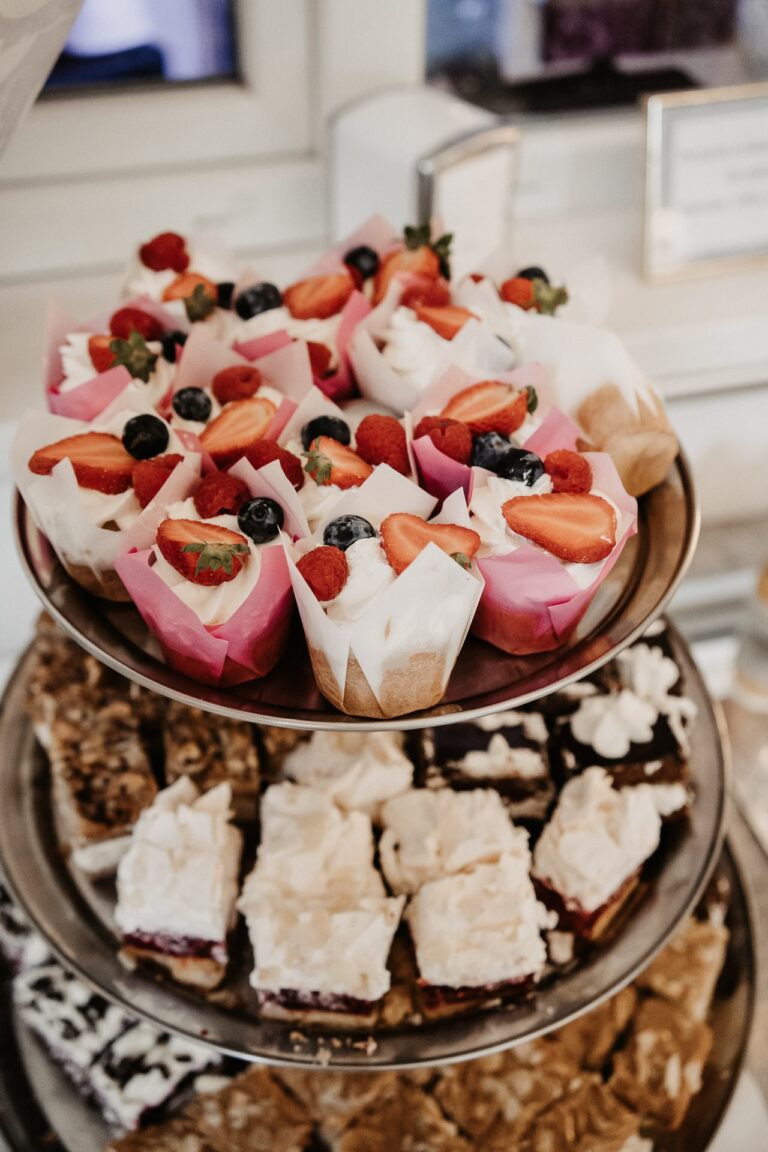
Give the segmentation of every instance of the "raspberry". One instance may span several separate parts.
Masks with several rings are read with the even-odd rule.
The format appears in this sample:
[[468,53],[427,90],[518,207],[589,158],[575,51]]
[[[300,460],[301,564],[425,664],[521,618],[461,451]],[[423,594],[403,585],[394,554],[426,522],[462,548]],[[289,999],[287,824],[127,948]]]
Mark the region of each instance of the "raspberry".
[[142,508],[146,508],[157,494],[171,474],[173,470],[182,460],[182,456],[178,454],[167,454],[161,456],[137,462],[132,471],[132,482],[137,499]]
[[153,341],[160,340],[163,334],[163,327],[154,317],[141,309],[128,306],[118,309],[112,316],[110,320],[110,332],[113,338],[128,339],[133,332],[138,332],[145,341]]
[[214,396],[221,405],[240,399],[246,399],[256,394],[262,382],[262,374],[256,366],[242,364],[231,366],[220,371],[213,378],[211,388]]
[[446,417],[423,417],[414,431],[414,439],[427,435],[444,455],[462,464],[469,464],[472,454],[472,435],[468,425]]
[[202,480],[194,496],[194,504],[199,515],[205,520],[224,514],[236,515],[250,494],[248,488],[242,480],[223,472],[212,472]]
[[441,278],[434,280],[425,277],[421,277],[405,287],[400,300],[400,305],[412,308],[416,305],[439,307],[450,305],[451,301],[450,288],[446,280]]
[[405,431],[397,420],[391,416],[373,414],[365,417],[356,430],[356,449],[359,455],[371,465],[384,463],[404,475],[410,475],[410,464],[407,451]]
[[307,346],[312,372],[315,377],[322,378],[327,375],[331,367],[332,355],[330,350],[327,345],[318,342],[308,341]]
[[572,493],[581,494],[591,491],[593,479],[591,467],[588,460],[578,452],[563,449],[550,452],[544,460],[545,472],[551,476],[553,491],[557,493]]
[[318,600],[326,603],[336,598],[345,586],[348,576],[348,564],[344,552],[334,546],[321,545],[298,560],[297,568]]
[[178,273],[186,271],[190,262],[190,258],[186,248],[186,242],[182,236],[173,232],[164,232],[157,235],[139,248],[139,258],[144,265],[154,271],[172,270]]
[[297,491],[303,487],[304,481],[304,473],[301,460],[292,453],[288,451],[273,441],[262,439],[254,443],[248,450],[245,458],[257,469],[275,460],[279,460],[283,471],[290,482]]

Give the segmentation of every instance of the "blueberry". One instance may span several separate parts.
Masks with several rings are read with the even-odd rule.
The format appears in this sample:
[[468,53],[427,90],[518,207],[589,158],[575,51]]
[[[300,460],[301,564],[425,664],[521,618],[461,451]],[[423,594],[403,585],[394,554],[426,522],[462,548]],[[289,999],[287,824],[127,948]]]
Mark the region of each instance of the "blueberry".
[[164,453],[168,446],[169,434],[167,425],[159,418],[150,414],[140,414],[128,420],[123,429],[122,441],[125,448],[135,459],[144,460]]
[[238,523],[240,530],[258,544],[264,543],[276,537],[284,522],[284,513],[282,507],[274,500],[264,497],[256,497],[245,502],[240,509],[238,516]]
[[477,435],[474,439],[471,461],[472,465],[482,467],[495,472],[501,459],[512,446],[510,440],[497,432],[493,431]]
[[349,426],[341,419],[330,416],[320,416],[311,420],[301,428],[301,439],[304,450],[309,449],[312,441],[321,436],[329,437],[346,446],[350,444],[351,436]]
[[282,294],[275,284],[267,282],[260,282],[249,287],[240,292],[235,301],[235,310],[242,319],[248,319],[261,313],[280,307],[282,303]]
[[544,465],[539,456],[532,452],[528,452],[521,448],[511,447],[502,457],[494,471],[503,478],[522,482],[528,486],[533,486],[544,473]]
[[528,266],[517,272],[517,278],[532,280],[542,280],[546,285],[550,283],[549,278],[545,271],[540,267],[536,266]]
[[223,309],[231,309],[235,285],[235,282],[220,282],[216,285],[217,293],[217,306]]
[[185,387],[176,392],[173,397],[172,406],[176,414],[183,419],[200,422],[206,422],[211,415],[212,405],[210,397],[202,388],[194,387]]
[[174,330],[164,334],[161,338],[162,351],[165,359],[171,363],[175,363],[177,346],[183,346],[186,342],[188,334],[180,330]]
[[362,517],[357,515],[346,515],[337,518],[326,525],[323,534],[323,544],[338,548],[343,551],[359,540],[376,537],[376,532],[372,525]]
[[358,272],[364,281],[375,275],[379,268],[379,258],[375,250],[366,245],[361,245],[349,250],[343,258],[346,265]]

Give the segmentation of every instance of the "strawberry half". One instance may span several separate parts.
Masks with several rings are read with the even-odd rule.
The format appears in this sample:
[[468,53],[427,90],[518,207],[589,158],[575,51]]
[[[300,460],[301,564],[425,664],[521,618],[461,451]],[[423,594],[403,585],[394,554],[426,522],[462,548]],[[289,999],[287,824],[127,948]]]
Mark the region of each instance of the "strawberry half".
[[304,469],[315,481],[318,485],[335,485],[343,489],[347,489],[361,485],[373,471],[372,467],[353,450],[326,436],[321,436],[312,441],[309,451],[305,453],[306,461]]
[[509,528],[564,561],[576,563],[592,563],[605,559],[615,546],[617,522],[614,509],[604,498],[590,494],[553,493],[541,495],[514,497],[502,506],[502,512]]
[[218,416],[206,426],[200,437],[201,444],[210,455],[218,468],[227,469],[245,454],[252,444],[261,439],[268,429],[277,411],[273,402],[265,398],[253,397],[228,403]]
[[88,341],[88,354],[97,373],[105,372],[114,366],[116,357],[111,345],[113,336],[97,334],[90,337]]
[[230,366],[218,372],[213,378],[211,388],[214,396],[222,406],[235,400],[246,399],[255,395],[262,383],[262,374],[256,366],[242,364]]
[[262,439],[250,446],[246,453],[246,458],[254,468],[258,469],[273,461],[278,460],[286,477],[298,492],[304,485],[304,473],[301,460],[295,455],[272,440],[266,440]]
[[174,279],[163,291],[162,298],[165,301],[182,300],[193,297],[197,289],[202,289],[203,294],[215,304],[218,293],[217,285],[207,278],[195,272],[183,272]]
[[234,579],[240,572],[249,553],[249,548],[246,538],[238,533],[216,525],[185,519],[166,519],[160,525],[157,532],[157,546],[164,559],[180,574],[195,584],[206,586],[216,586]]
[[589,461],[581,454],[572,450],[561,449],[549,453],[544,460],[544,467],[547,474],[551,477],[553,491],[557,493],[561,492],[572,493],[588,493],[592,487],[593,479],[592,471]]
[[312,372],[315,377],[323,378],[330,372],[332,361],[332,354],[330,348],[326,345],[322,343],[313,341],[308,341],[306,346],[309,357]]
[[48,475],[59,462],[66,458],[70,460],[79,486],[107,494],[120,494],[131,486],[131,477],[136,461],[127,451],[117,436],[100,432],[88,432],[69,437],[37,450],[30,459],[28,465],[31,472],[38,475]]
[[333,546],[321,545],[303,556],[297,563],[297,568],[318,600],[325,603],[336,598],[344,588],[349,574],[348,564],[344,551]]
[[373,304],[379,303],[385,295],[393,277],[399,275],[417,276],[429,281],[436,281],[440,276],[440,261],[438,256],[428,244],[423,244],[415,249],[403,248],[390,253],[384,257],[374,279]]
[[348,270],[336,274],[311,277],[291,285],[283,292],[283,302],[295,319],[323,319],[336,315],[346,304],[354,289],[354,281]]
[[401,294],[400,305],[413,308],[419,305],[438,308],[451,305],[451,296],[450,287],[447,281],[441,277],[437,279],[425,278],[416,278],[408,283]]
[[365,417],[358,426],[355,433],[356,450],[359,455],[371,465],[385,463],[403,475],[410,476],[410,463],[407,450],[406,434],[400,422],[393,416],[372,414]]
[[452,340],[468,320],[474,319],[473,314],[467,309],[456,306],[431,307],[417,304],[414,309],[418,320],[428,325],[440,336],[446,340]]
[[474,435],[489,431],[495,431],[508,436],[515,432],[525,421],[528,405],[528,395],[526,391],[518,391],[512,386],[500,381],[488,380],[468,387],[457,393],[439,414],[443,417],[458,420],[468,425]]
[[188,268],[190,260],[184,237],[174,232],[164,232],[157,235],[139,248],[139,258],[144,265],[154,271],[172,270],[178,273],[184,272]]
[[524,310],[535,310],[543,314],[553,315],[560,306],[568,302],[568,293],[564,287],[557,287],[540,278],[531,279],[517,276],[502,282],[499,292],[502,299]]
[[117,310],[110,319],[110,331],[113,338],[128,339],[133,332],[138,332],[146,342],[160,340],[163,334],[163,327],[155,318],[139,308],[127,306]]
[[146,508],[163,486],[176,466],[183,461],[180,454],[173,453],[135,462],[132,474],[132,483],[137,500],[142,508]]
[[387,517],[381,524],[380,531],[382,545],[389,563],[398,575],[403,572],[430,542],[435,543],[439,548],[458,562],[462,567],[469,568],[481,542],[479,534],[473,530],[456,525],[430,523],[417,516],[407,513],[396,513]]

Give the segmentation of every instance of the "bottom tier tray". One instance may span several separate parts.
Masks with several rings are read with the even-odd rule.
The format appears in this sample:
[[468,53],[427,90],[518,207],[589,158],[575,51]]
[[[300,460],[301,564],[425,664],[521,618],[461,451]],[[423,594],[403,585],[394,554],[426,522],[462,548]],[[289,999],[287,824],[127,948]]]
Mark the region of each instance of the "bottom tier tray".
[[661,848],[644,871],[638,892],[599,945],[570,966],[553,969],[526,1000],[492,1006],[439,1022],[423,1023],[409,1016],[404,1023],[351,1034],[327,1029],[298,1032],[294,1024],[260,1019],[246,978],[252,962],[248,946],[236,947],[225,986],[206,1000],[142,969],[129,969],[121,962],[113,922],[114,888],[111,882],[90,883],[67,864],[58,847],[52,811],[49,765],[36,743],[24,708],[30,659],[22,662],[8,689],[0,721],[0,859],[10,887],[32,921],[64,963],[110,999],[161,1028],[201,1042],[232,1056],[273,1065],[367,1069],[413,1068],[450,1063],[508,1048],[551,1030],[591,1008],[633,979],[659,950],[698,899],[718,858],[722,841],[726,774],[718,717],[684,642],[672,630],[669,637],[689,695],[698,707],[698,719],[692,730],[690,759],[696,796],[687,819],[664,828]]

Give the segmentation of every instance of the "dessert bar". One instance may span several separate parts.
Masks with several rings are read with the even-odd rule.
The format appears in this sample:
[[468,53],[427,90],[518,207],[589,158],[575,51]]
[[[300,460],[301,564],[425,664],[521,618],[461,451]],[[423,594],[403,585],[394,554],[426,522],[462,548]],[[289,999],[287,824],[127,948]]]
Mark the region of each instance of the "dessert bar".
[[257,815],[260,783],[260,767],[258,751],[253,741],[252,726],[246,723],[219,716],[176,702],[170,702],[167,707],[163,731],[166,783],[171,784],[183,776],[188,776],[200,791],[205,792],[224,781],[232,788],[232,803],[236,818],[251,820]]
[[284,775],[299,784],[322,790],[344,810],[358,810],[366,813],[375,821],[379,820],[382,805],[388,800],[409,790],[413,783],[414,765],[404,751],[402,734],[393,732],[348,733],[314,731],[309,740],[299,744],[285,755],[282,764]]
[[409,1083],[403,1082],[398,1091],[386,1096],[382,1102],[357,1118],[356,1122],[330,1144],[332,1152],[411,1152],[422,1147],[432,1152],[471,1152],[471,1146],[459,1133],[457,1126],[444,1116],[436,1101]]
[[636,1010],[638,997],[634,986],[629,986],[614,996],[560,1028],[546,1040],[558,1053],[563,1052],[580,1066],[595,1071],[602,1071],[610,1053],[626,1030]]
[[253,1066],[237,1077],[221,1092],[201,1095],[191,1107],[199,1133],[216,1152],[303,1152],[309,1142],[311,1123],[305,1111],[284,1089],[268,1070]]
[[274,1075],[311,1115],[317,1119],[321,1134],[327,1142],[334,1140],[363,1112],[380,1104],[387,1096],[402,1091],[402,1080],[397,1074],[384,1072],[351,1074],[327,1069],[318,1072],[314,1070],[306,1071],[281,1069],[275,1071]]
[[535,1121],[522,1146],[523,1152],[652,1152],[652,1142],[640,1136],[640,1118],[621,1103],[605,1085],[596,1078],[587,1076],[568,1094],[543,1111]]
[[639,987],[675,1004],[695,1020],[702,1021],[706,1018],[724,961],[729,937],[728,929],[724,925],[706,920],[690,919],[661,953],[641,975],[637,982]]
[[4,884],[0,881],[0,956],[6,960],[12,971],[17,972],[45,963],[51,958],[46,942],[33,929],[23,912],[18,908]]

